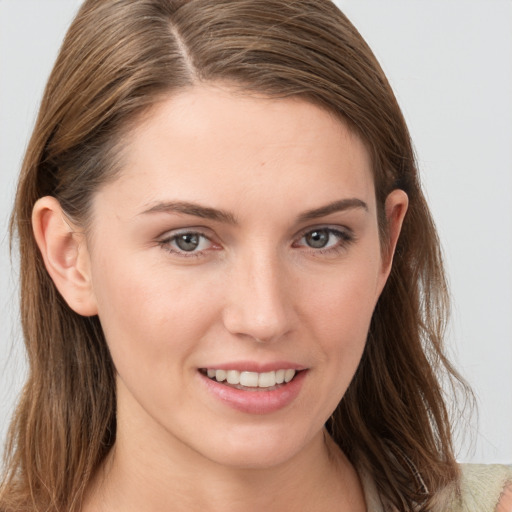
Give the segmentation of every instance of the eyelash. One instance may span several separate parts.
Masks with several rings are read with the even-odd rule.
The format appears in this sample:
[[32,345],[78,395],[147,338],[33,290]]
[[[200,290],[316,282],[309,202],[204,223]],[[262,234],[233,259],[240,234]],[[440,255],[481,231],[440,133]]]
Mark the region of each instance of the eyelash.
[[315,228],[308,228],[307,231],[303,231],[298,239],[299,241],[305,238],[309,234],[316,232],[326,232],[329,236],[334,236],[338,238],[338,242],[331,246],[320,248],[315,248],[308,246],[303,246],[315,255],[321,255],[328,254],[335,255],[347,249],[349,245],[355,241],[355,235],[349,230],[341,230],[336,228],[320,226]]
[[157,243],[166,251],[174,255],[185,258],[196,258],[204,256],[207,249],[200,251],[185,251],[178,248],[173,248],[171,244],[177,240],[181,236],[188,235],[197,236],[201,238],[209,241],[213,244],[210,238],[203,233],[196,231],[190,230],[192,231],[182,231],[171,235],[166,237]]
[[[331,254],[335,255],[347,249],[348,246],[356,240],[353,234],[350,230],[342,230],[334,228],[321,226],[323,227],[310,228],[302,232],[291,247],[304,247],[310,252],[315,255]],[[173,234],[157,242],[166,251],[174,255],[185,258],[196,258],[205,256],[205,252],[210,248],[199,251],[185,251],[181,249],[172,247],[171,244],[177,240],[181,236],[188,235],[197,236],[208,241],[212,244],[214,244],[207,235],[201,232],[192,230],[190,231],[184,231]],[[329,237],[334,236],[338,238],[338,242],[331,246],[320,248],[315,248],[304,245],[295,245],[309,234],[316,232],[326,232]]]

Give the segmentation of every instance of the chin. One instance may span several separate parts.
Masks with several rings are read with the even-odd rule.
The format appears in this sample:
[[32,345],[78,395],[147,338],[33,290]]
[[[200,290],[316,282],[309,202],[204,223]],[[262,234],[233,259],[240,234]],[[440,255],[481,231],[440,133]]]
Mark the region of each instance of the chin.
[[[323,440],[323,435],[321,429],[317,435],[310,436],[302,434],[295,429],[294,433],[290,433],[290,425],[281,429],[271,428],[257,429],[253,427],[249,429],[234,429],[212,444],[201,453],[212,461],[223,466],[243,470],[268,469],[282,465],[298,456],[308,448],[318,436]],[[214,439],[210,436],[209,441]]]

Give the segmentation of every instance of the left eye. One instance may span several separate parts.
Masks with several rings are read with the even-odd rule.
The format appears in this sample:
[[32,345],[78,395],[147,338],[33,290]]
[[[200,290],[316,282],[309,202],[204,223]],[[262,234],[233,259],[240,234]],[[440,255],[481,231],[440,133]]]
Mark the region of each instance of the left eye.
[[306,246],[313,249],[328,249],[336,246],[340,244],[340,242],[347,242],[351,239],[348,234],[341,231],[330,228],[320,228],[309,231],[300,238],[298,245],[301,246]]
[[185,253],[199,252],[208,249],[211,245],[210,240],[200,233],[192,232],[185,232],[173,236],[164,241],[171,251],[176,252],[187,252]]

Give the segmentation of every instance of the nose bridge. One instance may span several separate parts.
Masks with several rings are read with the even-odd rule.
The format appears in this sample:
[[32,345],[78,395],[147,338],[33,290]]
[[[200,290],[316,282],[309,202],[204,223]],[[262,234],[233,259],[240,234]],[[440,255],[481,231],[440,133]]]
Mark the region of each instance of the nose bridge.
[[276,251],[259,248],[245,251],[238,260],[232,269],[229,286],[228,299],[224,313],[224,322],[227,329],[234,334],[247,336],[261,342],[275,341],[291,329],[291,305],[288,299],[288,285],[283,263]]

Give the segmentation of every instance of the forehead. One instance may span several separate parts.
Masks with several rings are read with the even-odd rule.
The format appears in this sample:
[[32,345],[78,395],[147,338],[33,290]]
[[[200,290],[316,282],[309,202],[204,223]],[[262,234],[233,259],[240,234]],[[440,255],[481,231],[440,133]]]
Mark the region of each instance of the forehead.
[[155,106],[128,135],[124,144],[122,170],[114,184],[117,197],[123,197],[138,207],[148,207],[152,202],[169,199],[223,204],[210,206],[235,207],[244,198],[243,204],[249,205],[251,201],[276,202],[289,205],[297,202],[304,210],[343,197],[361,196],[362,200],[371,204],[374,193],[370,159],[364,144],[341,120],[323,108],[300,98],[275,99],[238,93],[226,87],[209,85],[191,88],[169,97]]

